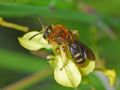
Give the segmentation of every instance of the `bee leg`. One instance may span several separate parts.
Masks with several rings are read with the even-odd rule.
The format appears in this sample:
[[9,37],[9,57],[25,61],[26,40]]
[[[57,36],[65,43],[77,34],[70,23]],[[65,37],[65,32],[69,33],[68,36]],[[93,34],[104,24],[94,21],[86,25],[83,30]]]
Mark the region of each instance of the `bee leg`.
[[55,56],[51,55],[50,55],[46,57],[48,58],[46,59],[50,60],[48,62],[53,69],[55,68],[55,61],[54,63],[55,59]]
[[61,70],[68,64],[69,60],[67,59],[66,52],[66,47],[62,46],[61,45],[60,50],[62,59],[63,65],[60,70]]
[[78,30],[73,30],[71,31],[72,35],[77,36],[78,36]]
[[48,58],[46,59],[50,60],[54,60],[54,56],[52,55],[50,55],[46,57]]
[[69,59],[66,59],[67,61],[64,62],[62,68],[61,66],[60,71],[67,65],[69,61],[68,60]]

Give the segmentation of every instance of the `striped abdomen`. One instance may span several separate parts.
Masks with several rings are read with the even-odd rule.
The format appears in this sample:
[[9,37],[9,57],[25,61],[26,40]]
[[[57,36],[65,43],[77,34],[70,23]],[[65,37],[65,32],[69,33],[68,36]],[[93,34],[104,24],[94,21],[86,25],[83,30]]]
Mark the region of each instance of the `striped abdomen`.
[[80,42],[78,41],[74,41],[73,43],[69,43],[69,49],[72,57],[75,61],[77,63],[83,63],[86,59],[95,60],[95,57],[92,51],[90,50],[92,49],[90,49],[84,45]]

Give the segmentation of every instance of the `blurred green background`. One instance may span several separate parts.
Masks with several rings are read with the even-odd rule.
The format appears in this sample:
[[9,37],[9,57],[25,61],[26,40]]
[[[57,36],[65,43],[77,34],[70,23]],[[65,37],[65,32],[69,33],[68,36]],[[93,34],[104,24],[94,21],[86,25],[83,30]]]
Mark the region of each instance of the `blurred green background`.
[[[80,40],[93,49],[97,54],[98,55],[99,54],[100,59],[104,61],[107,68],[116,70],[117,75],[116,82],[114,86],[115,87],[110,87],[109,83],[104,81],[103,76],[92,73],[88,76],[89,80],[83,80],[77,90],[120,90],[120,69],[119,65],[120,61],[120,25],[120,0],[65,0],[0,0],[0,17],[3,17],[6,21],[22,25],[27,26],[29,27],[31,31],[36,30],[40,31],[41,29],[41,25],[39,21],[39,17],[45,25],[54,24],[62,24],[66,26],[67,28],[72,29],[78,29],[80,35],[79,36]],[[71,88],[67,88],[60,85],[55,82],[53,74],[53,71],[48,64],[46,59],[41,57],[37,57],[33,55],[27,50],[20,46],[20,45],[17,38],[23,35],[24,33],[11,28],[3,27],[1,24],[1,20],[0,23],[0,90],[2,89],[9,90],[40,90],[75,90]]]

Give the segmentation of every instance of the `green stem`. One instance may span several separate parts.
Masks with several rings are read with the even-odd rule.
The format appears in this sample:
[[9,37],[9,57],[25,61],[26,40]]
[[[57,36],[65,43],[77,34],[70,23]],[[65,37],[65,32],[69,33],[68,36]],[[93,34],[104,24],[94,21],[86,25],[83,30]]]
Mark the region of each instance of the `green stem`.
[[5,88],[2,89],[5,90],[22,90],[36,83],[41,81],[50,75],[50,70],[49,69],[45,69],[45,70],[38,72],[27,77],[25,77],[25,78],[14,83],[5,87]]

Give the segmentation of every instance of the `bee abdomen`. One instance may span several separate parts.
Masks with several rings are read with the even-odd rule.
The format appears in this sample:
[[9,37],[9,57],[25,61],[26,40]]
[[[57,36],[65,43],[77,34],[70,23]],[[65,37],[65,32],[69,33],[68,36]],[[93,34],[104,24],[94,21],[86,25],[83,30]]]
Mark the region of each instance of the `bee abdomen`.
[[76,63],[83,63],[85,60],[82,56],[80,52],[76,53],[78,54],[73,55],[73,59],[74,58]]
[[80,50],[80,49],[77,48],[76,44],[73,43],[69,45],[69,49],[72,57],[75,61],[77,63],[83,63],[85,60]]

